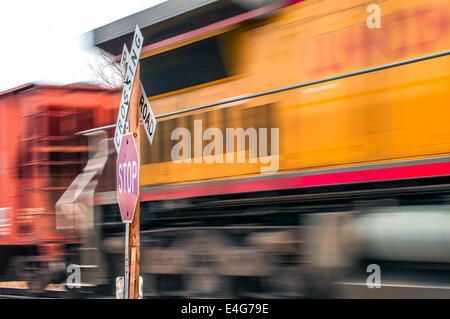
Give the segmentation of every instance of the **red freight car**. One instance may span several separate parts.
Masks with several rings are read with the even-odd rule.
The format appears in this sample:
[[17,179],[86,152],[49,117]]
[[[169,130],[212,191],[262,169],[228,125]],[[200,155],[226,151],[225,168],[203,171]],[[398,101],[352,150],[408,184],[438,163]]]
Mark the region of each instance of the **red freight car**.
[[79,237],[77,233],[62,232],[56,228],[57,215],[55,205],[64,192],[86,164],[89,148],[86,137],[74,134],[80,131],[113,123],[120,98],[120,91],[84,84],[78,84],[62,86],[33,84],[27,84],[1,93],[0,94],[0,273],[10,280],[15,277],[21,280],[27,280],[30,286],[41,288],[52,276],[56,265],[63,265],[67,245],[77,243]]

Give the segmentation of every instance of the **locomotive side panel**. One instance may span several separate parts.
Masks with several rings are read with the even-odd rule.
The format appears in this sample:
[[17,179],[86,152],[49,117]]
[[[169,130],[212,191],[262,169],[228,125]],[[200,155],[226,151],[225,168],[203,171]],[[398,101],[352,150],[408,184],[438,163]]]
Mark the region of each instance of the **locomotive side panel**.
[[[194,120],[201,120],[204,128],[217,127],[225,133],[225,128],[241,128],[258,127],[279,128],[279,172],[290,172],[415,159],[448,155],[450,151],[447,141],[449,134],[445,120],[448,116],[449,57],[442,57],[434,59],[350,77],[275,94],[243,100],[189,113],[160,119],[157,136],[152,147],[144,140],[142,186],[160,185],[260,175],[262,163],[249,163],[248,145],[245,151],[247,162],[238,164],[216,163],[205,165],[202,158],[197,164],[191,147],[192,163],[173,163],[170,152],[178,141],[171,141],[171,134],[177,128],[187,128],[191,133],[191,140],[194,145]],[[381,29],[369,29],[366,24],[366,5],[358,1],[339,2],[340,11],[322,1],[307,1],[285,8],[267,20],[239,26],[231,32],[227,30],[215,37],[221,45],[222,57],[230,57],[227,52],[239,50],[232,59],[224,58],[223,63],[235,66],[236,73],[232,72],[220,80],[149,98],[156,115],[240,96],[288,86],[443,51],[449,47],[450,41],[448,33],[442,33],[450,25],[449,4],[444,0],[409,2],[389,1],[383,4]],[[154,57],[150,56],[140,61],[144,65]],[[416,29],[421,24],[428,32]],[[311,12],[321,13],[311,17]],[[203,140],[202,149],[208,143]]]

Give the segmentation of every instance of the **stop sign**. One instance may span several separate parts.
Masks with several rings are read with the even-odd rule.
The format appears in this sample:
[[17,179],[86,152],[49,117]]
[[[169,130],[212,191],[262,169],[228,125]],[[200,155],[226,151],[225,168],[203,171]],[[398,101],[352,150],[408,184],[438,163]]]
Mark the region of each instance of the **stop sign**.
[[125,223],[131,223],[133,219],[134,213],[139,197],[139,156],[132,132],[128,134],[124,135],[122,141],[118,155],[116,171],[117,173],[117,196],[121,214],[122,220]]

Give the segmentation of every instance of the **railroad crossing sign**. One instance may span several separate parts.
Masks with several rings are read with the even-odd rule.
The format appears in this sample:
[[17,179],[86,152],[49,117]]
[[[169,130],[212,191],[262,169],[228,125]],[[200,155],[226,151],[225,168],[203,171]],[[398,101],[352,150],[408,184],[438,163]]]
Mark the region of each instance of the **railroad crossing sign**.
[[139,101],[140,114],[147,136],[150,142],[151,145],[153,140],[153,139],[156,128],[156,120],[149,103],[148,99],[144,90],[141,83],[140,88],[141,88],[140,97],[140,103]]
[[[140,83],[140,96],[139,100],[140,106],[139,105],[141,119],[142,119],[145,130],[150,143],[152,144],[157,122],[155,117],[150,106],[147,96],[143,87],[142,83]],[[133,64],[133,61],[130,62],[131,58],[130,54],[125,44],[124,44],[121,61],[120,65],[123,72],[126,73],[128,69],[127,70],[127,65]],[[119,113],[119,118],[118,123],[116,129],[116,133],[119,126],[119,121],[121,121],[120,115]],[[126,115],[125,118],[126,121]]]
[[[136,26],[131,52],[129,52],[126,45],[123,46],[122,56],[120,64],[122,71],[126,74],[122,96],[116,128],[114,142],[116,149],[119,154],[122,152],[122,144],[124,136],[124,131],[128,126],[127,118],[136,72],[139,62],[140,53],[143,46],[143,37],[138,26]],[[148,139],[152,143],[156,127],[156,120],[149,103],[147,96],[140,81],[139,104],[139,109],[140,117],[143,123]],[[123,172],[118,163],[117,168],[117,194],[119,201],[123,190],[119,186],[120,178],[126,177]],[[132,212],[123,210],[123,205],[119,205],[123,222],[129,223],[132,221],[134,210]],[[139,176],[140,167],[137,165],[136,175]],[[136,188],[139,193],[139,182]]]
[[132,133],[123,135],[117,161],[117,196],[121,214],[122,220],[125,223],[131,223],[133,219],[135,210],[139,197],[139,157],[137,148]]
[[[127,53],[125,57],[123,54],[121,64],[123,69],[127,64],[126,71],[126,76],[124,81],[124,85],[121,99],[120,106],[116,128],[114,138],[114,142],[117,152],[119,152],[126,124],[132,91],[133,86],[135,79],[136,72],[143,43],[143,37],[138,26],[136,27],[131,50],[131,54]],[[127,48],[124,46],[124,50]]]

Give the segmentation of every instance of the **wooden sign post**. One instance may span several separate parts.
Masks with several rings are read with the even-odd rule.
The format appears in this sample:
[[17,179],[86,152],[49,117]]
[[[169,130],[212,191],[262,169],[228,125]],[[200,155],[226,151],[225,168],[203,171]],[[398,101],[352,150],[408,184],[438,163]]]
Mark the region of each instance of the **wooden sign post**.
[[[128,249],[130,265],[129,266],[129,299],[139,299],[139,279],[140,245],[140,197],[137,203],[132,222],[129,229],[129,244]],[[132,133],[137,147],[139,158],[140,156],[140,112],[139,108],[140,92],[140,81],[134,81],[131,98],[130,98],[129,121],[129,127],[130,133]],[[135,78],[140,79],[140,68],[138,64]]]

